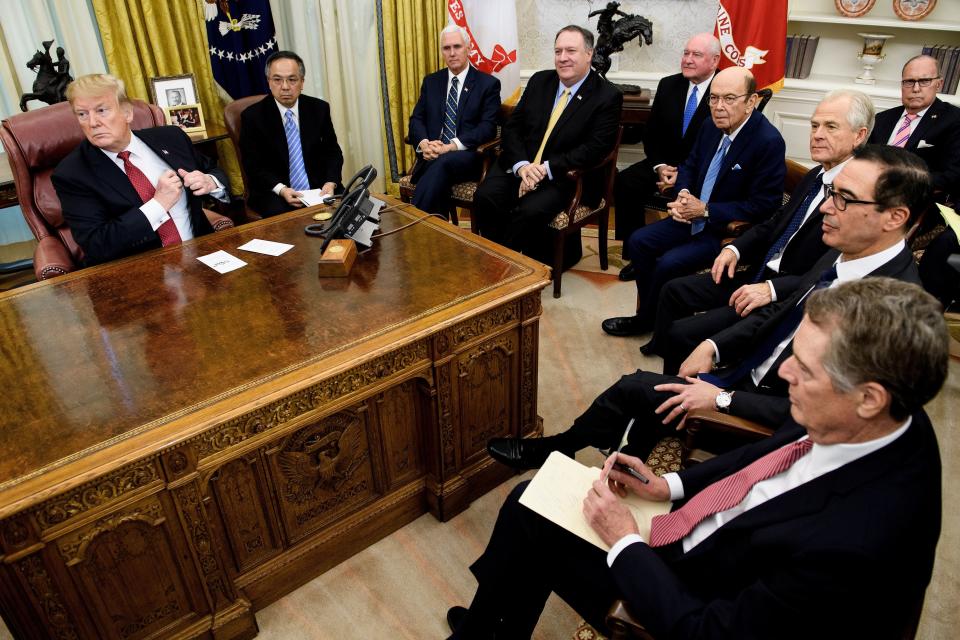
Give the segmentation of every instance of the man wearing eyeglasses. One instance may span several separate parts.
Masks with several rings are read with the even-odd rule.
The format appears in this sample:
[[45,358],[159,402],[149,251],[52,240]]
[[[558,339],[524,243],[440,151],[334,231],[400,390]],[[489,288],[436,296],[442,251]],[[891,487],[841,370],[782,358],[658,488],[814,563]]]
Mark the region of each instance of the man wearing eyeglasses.
[[823,241],[830,249],[804,276],[792,297],[769,304],[699,344],[680,366],[678,377],[641,371],[624,376],[594,400],[591,406],[564,432],[541,439],[497,438],[488,442],[488,452],[499,461],[517,469],[538,468],[555,449],[570,455],[585,447],[617,448],[630,421],[636,422],[629,433],[629,450],[643,459],[660,439],[683,427],[686,412],[700,409],[717,410],[773,427],[783,424],[790,412],[786,383],[775,372],[792,353],[793,339],[803,313],[805,300],[814,290],[866,277],[885,276],[917,284],[921,283],[912,254],[905,242],[905,234],[918,215],[929,205],[931,190],[929,173],[920,158],[901,149],[879,145],[867,145],[858,150],[828,188],[822,210]]
[[960,109],[935,97],[944,84],[935,58],[921,54],[909,60],[903,67],[901,89],[902,106],[889,109],[877,114],[875,129],[869,139],[869,143],[890,145],[904,148],[917,154],[926,162],[930,170],[937,201],[943,202],[951,194],[955,196],[960,182]]
[[636,315],[605,319],[601,327],[606,333],[616,336],[638,335],[653,329],[658,298],[663,285],[670,280],[709,266],[719,251],[728,223],[735,221],[760,222],[779,208],[782,198],[785,169],[785,143],[780,133],[755,108],[759,99],[753,75],[746,68],[732,67],[717,73],[710,87],[709,100],[712,123],[704,123],[691,153],[679,170],[675,186],[677,198],[667,205],[670,217],[638,230],[627,241],[625,250],[633,261],[639,300]]
[[278,51],[267,57],[265,71],[271,94],[245,109],[241,115],[240,148],[247,186],[249,208],[266,217],[289,211],[303,206],[300,198],[305,189],[319,189],[326,196],[340,186],[343,157],[331,119],[330,105],[326,101],[302,94],[305,78],[305,66],[299,55],[290,51]]

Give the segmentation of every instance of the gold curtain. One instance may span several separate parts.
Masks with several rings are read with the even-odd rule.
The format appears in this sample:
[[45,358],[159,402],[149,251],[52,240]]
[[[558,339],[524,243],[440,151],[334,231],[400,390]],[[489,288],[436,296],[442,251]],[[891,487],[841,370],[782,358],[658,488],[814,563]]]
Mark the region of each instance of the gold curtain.
[[[203,15],[202,0],[92,0],[93,6],[110,72],[125,81],[128,96],[151,102],[149,78],[193,73],[207,128],[225,129],[222,104],[215,85],[209,58],[205,23]],[[219,163],[230,179],[232,194],[242,194],[243,190],[239,166],[232,144],[228,141],[217,141]]]
[[394,194],[398,193],[397,179],[412,167],[415,157],[412,148],[404,143],[410,115],[419,96],[420,87],[424,76],[441,68],[443,61],[439,46],[439,33],[447,23],[446,3],[433,0],[381,0],[383,69],[382,98],[384,113],[385,164],[391,175],[386,176],[387,190]]

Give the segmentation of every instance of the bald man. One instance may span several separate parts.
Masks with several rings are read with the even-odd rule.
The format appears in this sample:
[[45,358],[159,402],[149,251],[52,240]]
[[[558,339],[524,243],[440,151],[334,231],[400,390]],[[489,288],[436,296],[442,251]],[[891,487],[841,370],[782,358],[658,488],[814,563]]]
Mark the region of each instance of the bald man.
[[785,143],[779,132],[755,108],[759,100],[753,75],[745,68],[733,67],[719,72],[714,78],[707,98],[711,111],[711,122],[703,124],[691,153],[678,171],[675,185],[676,199],[667,205],[670,217],[636,230],[626,244],[636,272],[639,303],[636,315],[603,320],[602,327],[606,333],[616,336],[638,335],[652,330],[660,289],[669,280],[709,266],[717,254],[728,223],[735,221],[760,222],[779,208],[782,199],[785,170]]

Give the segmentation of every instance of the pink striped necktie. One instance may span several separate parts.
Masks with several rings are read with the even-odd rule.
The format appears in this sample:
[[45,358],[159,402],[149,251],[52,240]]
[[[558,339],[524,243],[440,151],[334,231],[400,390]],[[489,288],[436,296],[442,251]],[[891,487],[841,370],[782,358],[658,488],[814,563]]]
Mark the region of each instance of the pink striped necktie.
[[667,514],[654,517],[652,521],[649,546],[654,547],[665,546],[681,539],[690,534],[696,526],[708,517],[736,506],[745,498],[755,484],[772,477],[786,470],[809,451],[814,443],[806,438],[780,448],[762,457],[735,473],[709,485],[690,499],[682,508]]
[[[130,151],[123,151],[117,154],[124,164],[124,170],[132,185],[144,203],[153,198],[155,194],[155,187],[143,172],[130,161]],[[163,246],[180,243],[182,239],[171,215],[156,230]]]
[[904,148],[911,134],[910,127],[912,122],[918,117],[917,115],[905,114],[902,124],[897,131],[894,139],[892,143],[892,146]]

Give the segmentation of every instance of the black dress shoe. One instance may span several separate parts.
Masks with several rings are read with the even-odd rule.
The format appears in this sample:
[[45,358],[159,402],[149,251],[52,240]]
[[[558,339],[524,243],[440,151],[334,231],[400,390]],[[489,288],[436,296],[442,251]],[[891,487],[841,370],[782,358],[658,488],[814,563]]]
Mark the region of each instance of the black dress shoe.
[[488,454],[496,460],[512,468],[521,470],[534,469],[541,467],[552,452],[558,448],[553,445],[552,438],[492,438],[487,445]]
[[654,340],[650,340],[639,348],[640,351],[643,355],[648,356],[657,355],[657,347]]
[[448,623],[449,627],[452,632],[456,632],[469,611],[465,607],[459,606],[454,606],[449,609],[446,615],[446,619]]
[[637,275],[634,268],[633,263],[629,263],[622,268],[618,274],[618,278],[622,281],[631,281],[636,279]]
[[639,335],[650,330],[650,328],[644,324],[638,316],[631,316],[627,317],[616,317],[607,319],[602,322],[602,327],[603,331],[610,335],[617,336],[628,336]]

